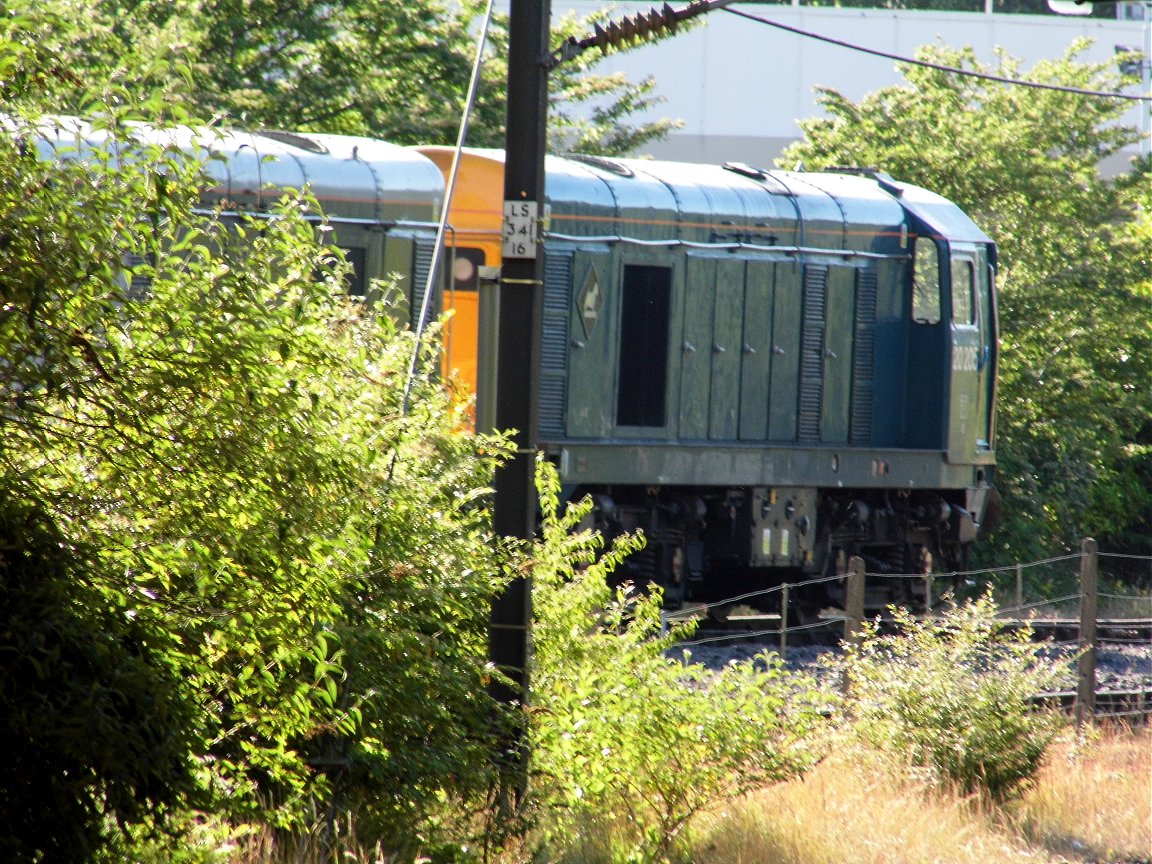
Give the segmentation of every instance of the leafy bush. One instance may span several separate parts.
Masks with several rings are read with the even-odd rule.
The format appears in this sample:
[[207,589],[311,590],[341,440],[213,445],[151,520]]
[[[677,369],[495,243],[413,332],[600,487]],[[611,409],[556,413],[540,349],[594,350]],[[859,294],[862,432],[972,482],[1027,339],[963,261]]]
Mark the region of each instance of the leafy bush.
[[908,610],[891,609],[897,633],[884,635],[877,621],[865,623],[860,644],[848,646],[842,661],[847,683],[847,704],[854,730],[875,749],[925,770],[937,781],[953,783],[966,792],[983,792],[997,799],[1009,797],[1028,785],[1062,722],[1056,713],[1032,705],[1030,697],[1051,690],[1062,675],[1062,661],[1047,656],[1050,649],[1034,644],[1027,630],[1008,631],[996,617],[995,603],[986,598],[949,609],[940,619],[916,619]]
[[41,511],[0,494],[0,715],[0,733],[8,752],[0,779],[0,861],[84,861],[99,848],[107,815],[129,822],[180,800],[194,787],[193,766],[187,755],[190,712],[179,699],[176,685],[157,663],[155,646],[149,645],[144,631],[92,587],[90,566]]
[[553,467],[541,461],[538,477],[543,507],[543,536],[533,549],[534,659],[532,686],[533,791],[544,812],[545,843],[561,849],[581,838],[595,842],[611,835],[621,838],[607,854],[615,860],[663,861],[695,813],[749,790],[798,775],[817,760],[812,733],[819,715],[807,681],[785,677],[778,662],[766,656],[712,674],[701,665],[668,657],[684,628],[662,631],[659,590],[644,593],[629,586],[612,589],[606,577],[625,555],[642,546],[642,537],[624,536],[605,552],[597,535],[576,530],[592,504],[587,500],[559,513],[559,487]]
[[[483,495],[503,445],[464,432],[463,415],[438,382],[435,348],[344,297],[342,254],[318,241],[308,197],[288,198],[267,217],[235,225],[194,213],[201,182],[197,166],[141,144],[106,148],[67,147],[51,161],[38,152],[38,112],[10,102],[0,146],[0,495],[1,591],[14,619],[2,637],[16,658],[0,680],[5,729],[34,749],[4,781],[1,818],[75,828],[70,857],[52,847],[54,832],[28,829],[29,860],[52,849],[60,861],[89,860],[100,846],[102,824],[163,829],[166,814],[196,806],[227,822],[261,822],[289,830],[356,817],[367,842],[402,849],[434,842],[445,802],[483,796],[489,779],[491,705],[484,685],[488,606],[500,579],[492,559]],[[109,141],[130,142],[132,111],[104,106]],[[29,61],[0,36],[0,68]],[[410,357],[420,351],[408,409],[402,404]],[[34,520],[38,534],[22,534],[21,521]],[[31,758],[40,751],[53,753],[51,765]]]

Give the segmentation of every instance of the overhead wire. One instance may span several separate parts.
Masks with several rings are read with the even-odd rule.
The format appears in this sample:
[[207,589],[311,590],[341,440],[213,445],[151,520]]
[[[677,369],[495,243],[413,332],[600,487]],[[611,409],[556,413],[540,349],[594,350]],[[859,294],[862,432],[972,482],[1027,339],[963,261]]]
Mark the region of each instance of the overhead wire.
[[416,323],[416,339],[405,385],[402,412],[407,414],[421,349],[421,344],[442,259],[449,214],[463,148],[466,141],[470,118],[474,107],[479,86],[484,51],[493,14],[494,0],[488,0],[476,46],[476,51],[466,100],[460,122],[450,169],[445,188],[445,195],[418,319]]
[[722,11],[791,33],[851,50],[896,61],[958,75],[977,78],[998,83],[1070,93],[1078,95],[1142,102],[1152,102],[1152,95],[1132,94],[1095,90],[1012,78],[905,56],[849,42],[762,17],[745,11],[725,6]]

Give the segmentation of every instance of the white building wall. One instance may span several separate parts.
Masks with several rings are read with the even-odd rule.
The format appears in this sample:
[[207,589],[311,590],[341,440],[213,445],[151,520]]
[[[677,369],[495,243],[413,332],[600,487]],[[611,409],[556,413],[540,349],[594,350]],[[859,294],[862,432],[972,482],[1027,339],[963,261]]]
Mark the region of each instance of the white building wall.
[[[665,117],[683,120],[684,126],[663,141],[645,145],[642,153],[656,158],[706,162],[740,161],[768,167],[784,146],[800,136],[797,119],[821,115],[814,88],[830,86],[856,102],[871,91],[904,81],[893,61],[811,39],[720,11],[713,11],[696,28],[622,54],[608,55],[597,71],[623,71],[632,81],[653,75],[663,101],[646,119]],[[1143,21],[1073,17],[743,4],[738,8],[763,18],[869,48],[911,57],[919,46],[938,41],[953,47],[972,47],[981,63],[994,64],[996,46],[1021,61],[1024,74],[1039,60],[1060,58],[1075,39],[1087,36],[1094,43],[1080,58],[1089,61],[1110,61],[1118,44],[1140,48],[1146,36]],[[585,15],[605,6],[597,0],[553,0],[553,18],[570,11]],[[613,17],[648,11],[661,2],[617,2]],[[1140,103],[1132,102],[1124,121],[1140,129]],[[1137,150],[1134,146],[1130,154],[1107,168],[1121,168]]]

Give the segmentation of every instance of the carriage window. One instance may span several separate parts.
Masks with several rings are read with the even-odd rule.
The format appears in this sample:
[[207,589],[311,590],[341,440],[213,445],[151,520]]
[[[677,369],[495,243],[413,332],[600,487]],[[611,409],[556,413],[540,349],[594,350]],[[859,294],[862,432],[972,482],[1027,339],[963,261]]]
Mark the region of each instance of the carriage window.
[[936,242],[926,237],[917,237],[913,249],[913,282],[912,315],[914,322],[933,325],[941,320],[939,251]]
[[621,310],[620,346],[617,400],[617,425],[660,427],[665,424],[665,411],[669,322],[670,316],[671,272],[669,268],[646,266],[625,266]]
[[351,271],[346,275],[345,282],[346,289],[349,294],[356,297],[364,297],[367,290],[367,250],[362,247],[340,247],[351,267]]
[[974,269],[971,260],[953,258],[951,265],[952,287],[952,320],[954,324],[974,324],[974,304],[973,300],[974,284]]

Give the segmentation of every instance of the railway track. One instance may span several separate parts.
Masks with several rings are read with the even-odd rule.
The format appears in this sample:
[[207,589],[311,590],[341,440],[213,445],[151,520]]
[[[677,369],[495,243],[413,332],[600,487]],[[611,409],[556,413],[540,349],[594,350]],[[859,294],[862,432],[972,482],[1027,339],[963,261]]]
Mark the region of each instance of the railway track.
[[[701,615],[695,633],[684,642],[696,662],[718,667],[767,649],[783,653],[789,667],[811,671],[817,656],[835,650],[843,635],[843,616],[830,615],[812,624],[797,628],[789,627],[782,645],[779,615],[740,610],[720,619]],[[1152,619],[1102,619],[1096,623],[1098,684],[1095,690],[1094,715],[1100,719],[1110,718],[1133,723],[1152,722]],[[1007,628],[1030,626],[1035,641],[1075,645],[1081,636],[1079,619],[1005,620]],[[1076,692],[1070,689],[1036,695],[1033,700],[1036,704],[1052,706],[1071,713],[1075,710]]]
[[[1098,719],[1111,718],[1131,723],[1146,723],[1152,720],[1152,687],[1121,690],[1099,689],[1095,691],[1095,701],[1094,714]],[[1074,690],[1040,694],[1032,698],[1032,702],[1037,705],[1055,707],[1069,713],[1074,713],[1077,695]]]
[[[1135,642],[1144,642],[1152,644],[1152,618],[1140,619],[1099,619],[1096,624],[1096,636],[1099,641]],[[1046,618],[1029,619],[1011,620],[1008,626],[1031,626],[1033,632],[1038,640],[1049,639],[1056,641],[1074,641],[1080,638],[1080,619]]]
[[[693,641],[705,638],[771,642],[780,640],[780,615],[753,611],[725,614],[719,617],[703,614],[694,614],[688,609],[686,614],[677,614],[669,617],[676,620],[695,620],[699,623]],[[1080,637],[1080,620],[1071,618],[1035,618],[1019,619],[1005,618],[1002,622],[1007,629],[1030,627],[1035,641],[1076,642]],[[1152,645],[1152,618],[1127,619],[1099,619],[1096,624],[1097,643],[1110,642]],[[789,626],[786,641],[791,644],[816,644],[835,645],[843,635],[843,614],[830,613],[821,616],[818,620],[801,626]],[[891,619],[881,618],[882,625],[896,626]]]

